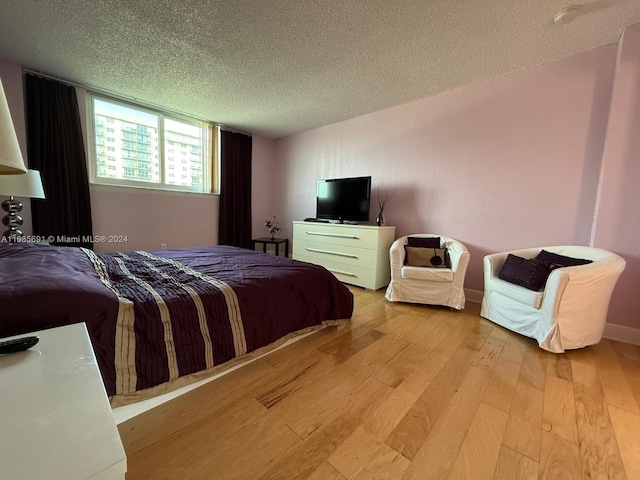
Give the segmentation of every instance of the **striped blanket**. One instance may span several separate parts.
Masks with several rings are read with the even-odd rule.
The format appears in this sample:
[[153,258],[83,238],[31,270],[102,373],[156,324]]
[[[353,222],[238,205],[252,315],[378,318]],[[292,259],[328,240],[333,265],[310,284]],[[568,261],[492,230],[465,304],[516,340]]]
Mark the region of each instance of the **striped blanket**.
[[[141,251],[100,257],[91,250],[82,249],[91,261],[103,284],[115,294],[119,303],[118,314],[116,322],[115,353],[116,394],[124,394],[156,385],[158,377],[170,381],[184,375],[209,368],[246,353],[247,349],[241,315],[237,297],[231,287],[222,281],[196,271],[180,262]],[[143,333],[147,341],[141,344],[136,343],[136,329]],[[137,349],[140,361],[136,361]],[[153,357],[161,357],[160,363]]]

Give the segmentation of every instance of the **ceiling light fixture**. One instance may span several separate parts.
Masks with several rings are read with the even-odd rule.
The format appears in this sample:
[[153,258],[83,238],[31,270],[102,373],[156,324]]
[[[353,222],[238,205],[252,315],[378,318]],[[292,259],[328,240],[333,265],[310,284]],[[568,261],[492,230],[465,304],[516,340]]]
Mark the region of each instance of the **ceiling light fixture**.
[[578,15],[580,10],[578,6],[569,6],[563,8],[556,13],[554,19],[555,24],[565,24],[570,22],[574,20]]

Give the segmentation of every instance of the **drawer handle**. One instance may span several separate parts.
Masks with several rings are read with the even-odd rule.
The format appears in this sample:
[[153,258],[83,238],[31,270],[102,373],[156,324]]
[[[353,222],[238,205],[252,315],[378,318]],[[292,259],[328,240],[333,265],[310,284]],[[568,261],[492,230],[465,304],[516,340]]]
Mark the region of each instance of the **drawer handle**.
[[356,258],[357,260],[358,256],[357,255],[331,251],[313,248],[309,247],[305,247],[306,250],[309,251],[313,252],[322,253],[339,256],[352,258]]
[[326,269],[332,273],[335,273],[353,277],[357,277],[357,274],[355,274],[350,272],[346,272],[334,269],[328,268]]
[[355,239],[359,239],[359,237],[354,235],[340,234],[330,233],[320,232],[306,231],[305,233],[309,235],[323,236],[341,238]]

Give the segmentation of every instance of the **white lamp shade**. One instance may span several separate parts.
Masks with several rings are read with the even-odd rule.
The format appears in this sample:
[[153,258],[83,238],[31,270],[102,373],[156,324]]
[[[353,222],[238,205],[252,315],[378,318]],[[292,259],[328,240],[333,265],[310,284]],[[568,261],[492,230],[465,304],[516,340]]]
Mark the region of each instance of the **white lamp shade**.
[[45,196],[39,171],[29,169],[26,174],[10,175],[0,175],[0,195],[35,198],[45,199]]
[[27,169],[23,160],[10,112],[2,84],[1,78],[0,81],[0,175],[19,174],[25,174]]

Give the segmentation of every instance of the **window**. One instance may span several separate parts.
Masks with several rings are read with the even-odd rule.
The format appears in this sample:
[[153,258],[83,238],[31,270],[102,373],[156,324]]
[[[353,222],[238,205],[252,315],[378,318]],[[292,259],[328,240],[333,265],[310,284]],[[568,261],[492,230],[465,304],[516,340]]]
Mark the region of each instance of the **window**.
[[[91,126],[92,156],[92,182],[112,185],[145,187],[184,191],[208,193],[214,191],[217,182],[213,181],[217,173],[217,150],[214,146],[218,130],[206,123],[173,115],[96,95],[91,95],[90,106],[92,110],[90,117],[93,121]],[[168,170],[174,170],[180,160],[168,154],[174,150],[168,145],[178,145],[191,153],[191,161],[186,170],[187,174],[177,178],[170,174]],[[104,124],[109,124],[107,140],[109,155],[104,151]]]

